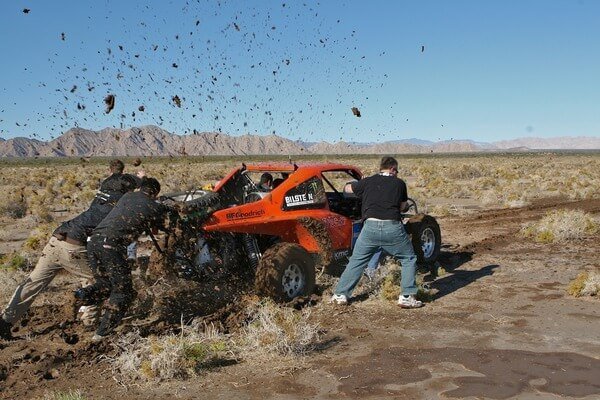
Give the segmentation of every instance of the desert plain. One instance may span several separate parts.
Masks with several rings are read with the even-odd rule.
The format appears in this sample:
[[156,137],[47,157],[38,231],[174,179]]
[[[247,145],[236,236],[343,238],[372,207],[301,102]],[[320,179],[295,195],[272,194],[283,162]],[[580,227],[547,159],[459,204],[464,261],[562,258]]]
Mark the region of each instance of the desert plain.
[[[352,302],[344,307],[327,303],[340,271],[326,271],[317,279],[317,293],[306,301],[280,305],[259,298],[253,294],[251,271],[194,284],[176,280],[144,279],[135,271],[138,299],[126,321],[110,341],[92,343],[92,333],[72,318],[71,294],[80,282],[64,273],[42,294],[14,332],[18,340],[0,343],[0,399],[182,399],[205,398],[240,399],[354,398],[391,399],[596,399],[600,398],[600,258],[600,152],[583,152],[544,152],[399,155],[400,173],[420,210],[436,217],[442,229],[442,250],[436,275],[423,271],[418,278],[425,307],[407,311],[396,306],[397,284],[391,279],[397,266],[389,259],[371,279],[364,276]],[[5,159],[0,162],[0,254],[0,301],[4,307],[15,287],[34,265],[55,225],[87,208],[101,179],[107,175],[107,158],[63,158],[59,159]],[[132,159],[124,158],[129,173],[141,168],[161,181],[165,192],[194,188],[215,182],[244,160],[268,161],[261,157],[147,157],[135,168]],[[299,163],[314,161],[344,162],[358,166],[366,174],[376,173],[378,157],[355,155],[314,155],[293,160]],[[159,286],[163,297],[172,296],[168,316],[144,312],[144,303]],[[177,301],[179,290],[194,301]]]

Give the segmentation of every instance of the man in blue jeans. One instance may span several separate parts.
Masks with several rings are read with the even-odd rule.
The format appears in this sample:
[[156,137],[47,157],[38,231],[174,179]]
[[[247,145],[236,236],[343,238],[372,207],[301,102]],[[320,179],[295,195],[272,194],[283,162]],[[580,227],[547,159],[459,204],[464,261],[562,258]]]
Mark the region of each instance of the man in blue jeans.
[[401,262],[401,293],[397,303],[403,308],[417,308],[423,306],[422,302],[415,298],[417,291],[415,276],[416,272],[416,256],[410,239],[401,221],[401,212],[405,209],[407,200],[407,191],[405,182],[397,177],[398,171],[398,161],[392,157],[383,157],[380,164],[380,173],[346,185],[344,191],[356,194],[362,201],[362,215],[364,222],[363,227],[357,240],[348,264],[341,277],[332,296],[331,301],[338,304],[346,304],[352,292],[358,283],[369,261],[375,253],[382,250]]

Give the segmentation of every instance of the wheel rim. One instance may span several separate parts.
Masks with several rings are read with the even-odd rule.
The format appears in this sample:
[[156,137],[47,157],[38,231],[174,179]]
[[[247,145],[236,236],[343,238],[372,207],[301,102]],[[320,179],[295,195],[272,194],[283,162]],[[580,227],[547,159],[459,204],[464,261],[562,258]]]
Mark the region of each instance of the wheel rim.
[[421,235],[421,244],[424,258],[428,258],[432,256],[435,248],[435,235],[432,229],[428,227],[428,228],[424,229]]
[[301,294],[304,288],[305,284],[305,277],[303,272],[301,268],[296,264],[292,263],[283,271],[282,282],[282,287],[284,292],[288,298],[293,298]]

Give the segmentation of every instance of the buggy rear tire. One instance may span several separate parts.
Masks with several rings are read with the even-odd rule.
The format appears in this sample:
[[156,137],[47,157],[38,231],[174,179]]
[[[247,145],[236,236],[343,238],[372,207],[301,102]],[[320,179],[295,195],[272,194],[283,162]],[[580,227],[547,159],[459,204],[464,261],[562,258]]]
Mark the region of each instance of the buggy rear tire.
[[184,202],[186,208],[192,208],[196,209],[197,208],[214,207],[220,205],[220,198],[219,193],[215,192],[207,192],[203,195],[195,199]]
[[414,250],[417,257],[417,262],[421,264],[433,264],[439,256],[441,247],[441,233],[439,225],[435,219],[435,218],[429,215],[419,214],[410,218],[407,224],[407,229],[411,236]]
[[255,284],[256,292],[262,296],[269,297],[278,302],[287,302],[299,296],[307,296],[313,293],[315,286],[315,262],[312,256],[303,248],[300,245],[292,243],[278,243],[267,249],[259,262],[256,273]]
[[199,190],[194,190],[196,191],[178,192],[169,193],[161,196],[162,199],[170,200],[183,205],[184,207],[193,209],[219,206],[221,200],[218,192]]
[[173,208],[179,212],[196,221],[196,222],[205,220],[216,211],[224,208],[220,195],[216,192],[211,191],[197,190],[198,191],[179,192],[171,193],[161,196],[161,201],[168,206]]
[[187,202],[203,197],[209,193],[211,193],[211,191],[200,189],[195,189],[191,190],[174,192],[167,193],[160,196],[160,197],[182,203]]

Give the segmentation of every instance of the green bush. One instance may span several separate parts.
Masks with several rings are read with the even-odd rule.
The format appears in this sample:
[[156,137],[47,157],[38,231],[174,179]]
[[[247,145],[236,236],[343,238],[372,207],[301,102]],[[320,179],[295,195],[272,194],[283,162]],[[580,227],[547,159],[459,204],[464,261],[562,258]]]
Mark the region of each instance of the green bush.
[[5,270],[23,270],[27,268],[29,264],[29,262],[25,257],[20,254],[16,253],[5,255],[0,258],[0,269]]

